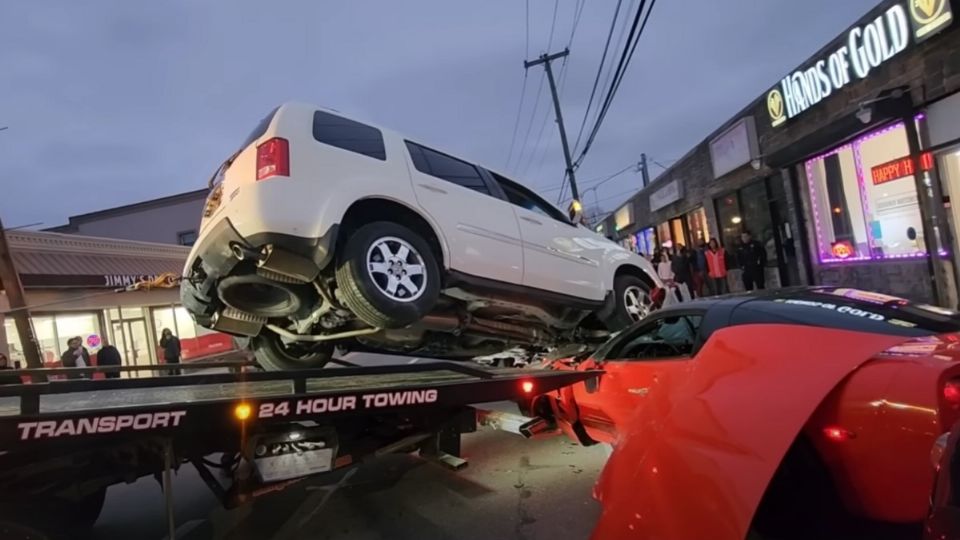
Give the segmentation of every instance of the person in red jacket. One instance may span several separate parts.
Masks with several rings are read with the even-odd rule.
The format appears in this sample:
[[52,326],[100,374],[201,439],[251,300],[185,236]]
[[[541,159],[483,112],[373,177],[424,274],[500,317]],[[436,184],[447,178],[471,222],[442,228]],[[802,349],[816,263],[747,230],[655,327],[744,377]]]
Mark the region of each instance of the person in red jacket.
[[726,256],[724,248],[720,246],[716,238],[711,238],[705,253],[707,265],[707,270],[708,278],[707,282],[711,295],[718,295],[727,293],[727,279]]

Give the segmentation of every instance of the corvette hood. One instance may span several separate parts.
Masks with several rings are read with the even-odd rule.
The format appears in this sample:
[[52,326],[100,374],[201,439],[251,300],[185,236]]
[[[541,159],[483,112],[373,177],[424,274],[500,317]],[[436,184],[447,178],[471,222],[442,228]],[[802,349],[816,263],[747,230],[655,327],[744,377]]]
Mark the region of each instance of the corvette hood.
[[727,328],[716,332],[696,358],[688,379],[668,391],[651,393],[651,398],[621,430],[622,435],[598,481],[596,494],[605,508],[592,537],[596,539],[632,538],[681,540],[686,539],[743,540],[765,490],[784,455],[814,411],[836,385],[874,355],[910,338],[795,325],[751,325]]

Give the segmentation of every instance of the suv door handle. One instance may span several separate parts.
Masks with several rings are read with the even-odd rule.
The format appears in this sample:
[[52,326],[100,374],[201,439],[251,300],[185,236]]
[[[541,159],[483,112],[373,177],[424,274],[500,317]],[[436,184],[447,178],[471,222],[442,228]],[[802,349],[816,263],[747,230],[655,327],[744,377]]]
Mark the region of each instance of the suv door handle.
[[539,221],[533,218],[525,216],[523,216],[520,218],[528,222],[538,225],[542,225],[542,222]]
[[422,183],[417,185],[431,191],[442,194],[447,194],[447,191],[444,190],[438,187],[432,185],[430,184]]

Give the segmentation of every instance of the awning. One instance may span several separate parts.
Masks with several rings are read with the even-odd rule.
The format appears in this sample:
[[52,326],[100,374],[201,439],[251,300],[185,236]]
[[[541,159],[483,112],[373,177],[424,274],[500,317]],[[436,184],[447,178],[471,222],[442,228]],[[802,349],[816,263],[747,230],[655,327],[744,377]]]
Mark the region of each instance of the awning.
[[190,247],[173,245],[89,237],[46,232],[22,231],[7,231],[7,237],[14,262],[24,288],[114,288],[126,286],[141,280],[170,272],[181,275]]

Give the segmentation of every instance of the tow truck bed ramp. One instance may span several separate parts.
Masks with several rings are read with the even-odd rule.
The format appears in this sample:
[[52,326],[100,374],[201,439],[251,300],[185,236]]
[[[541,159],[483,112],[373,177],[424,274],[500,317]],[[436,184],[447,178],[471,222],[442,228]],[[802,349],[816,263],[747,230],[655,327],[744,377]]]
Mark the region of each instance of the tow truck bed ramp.
[[146,432],[169,435],[174,438],[212,432],[235,431],[240,427],[235,415],[237,404],[248,404],[251,412],[248,423],[318,420],[346,415],[392,413],[419,407],[447,408],[485,402],[516,399],[553,390],[582,380],[591,374],[544,370],[487,369],[456,362],[433,362],[429,363],[273,372],[199,374],[135,379],[53,381],[39,384],[0,387],[0,450],[10,451],[22,444],[137,435]]

